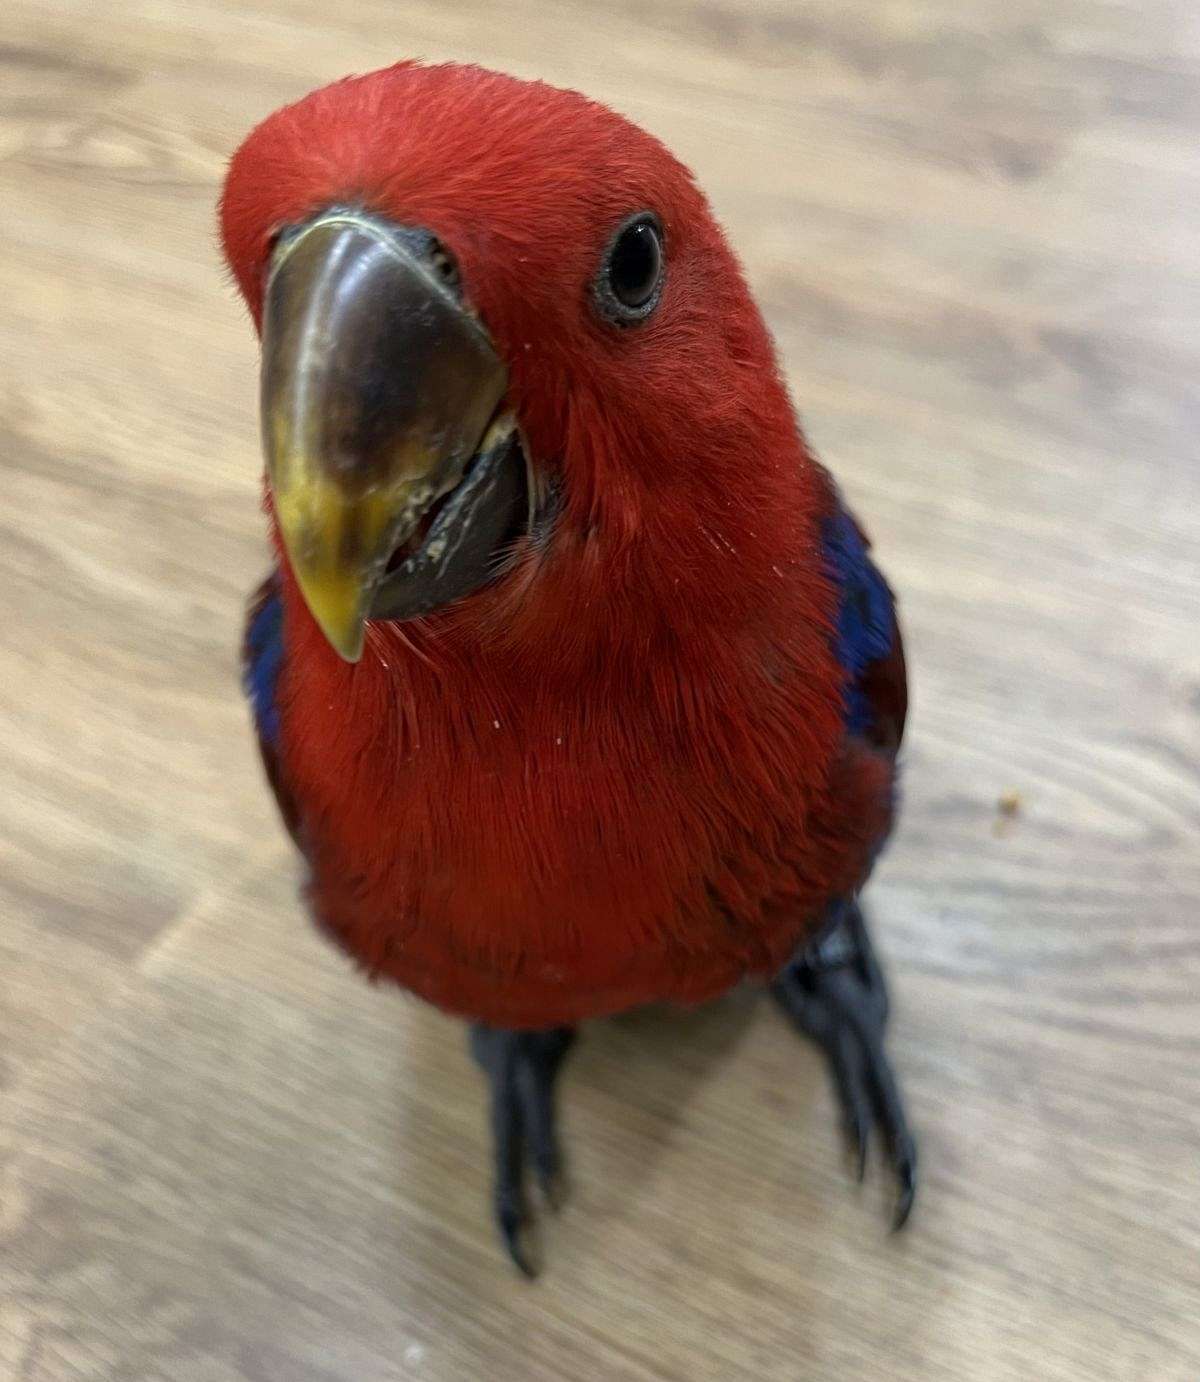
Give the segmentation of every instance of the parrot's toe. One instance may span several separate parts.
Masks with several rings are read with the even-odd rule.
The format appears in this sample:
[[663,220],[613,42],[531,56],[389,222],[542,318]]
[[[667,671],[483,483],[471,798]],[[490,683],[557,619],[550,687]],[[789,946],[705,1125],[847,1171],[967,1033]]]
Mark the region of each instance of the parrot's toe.
[[557,1210],[563,1201],[566,1185],[557,1138],[554,1093],[558,1069],[575,1036],[571,1028],[558,1028],[541,1032],[512,1032],[479,1025],[471,1028],[471,1052],[488,1077],[491,1096],[491,1120],[494,1143],[494,1201],[497,1226],[509,1256],[524,1276],[535,1277],[538,1269],[525,1190],[525,1164],[528,1159],[542,1196],[551,1210]]
[[547,1208],[554,1213],[558,1213],[566,1203],[569,1193],[569,1187],[564,1170],[560,1166],[548,1171],[542,1168],[535,1168],[540,1191]]
[[886,989],[859,906],[854,903],[843,906],[835,926],[815,945],[806,949],[781,973],[772,986],[774,996],[793,1023],[820,1046],[825,1055],[843,1115],[849,1151],[860,1182],[864,1177],[871,1133],[875,1128],[881,1134],[898,1191],[892,1222],[893,1231],[902,1228],[909,1218],[915,1197],[917,1180],[917,1153],[895,1077],[882,1046],[889,1008]]

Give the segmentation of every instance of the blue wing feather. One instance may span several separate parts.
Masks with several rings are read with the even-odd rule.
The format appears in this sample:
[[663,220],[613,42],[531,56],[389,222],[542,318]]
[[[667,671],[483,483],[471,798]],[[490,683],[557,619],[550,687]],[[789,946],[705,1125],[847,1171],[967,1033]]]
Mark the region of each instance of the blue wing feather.
[[906,705],[905,667],[893,595],[883,576],[870,557],[868,544],[852,515],[839,501],[836,512],[822,524],[822,540],[826,565],[841,595],[833,641],[836,657],[846,673],[846,721],[849,732],[884,741],[900,740]]
[[283,604],[277,576],[271,575],[257,593],[248,612],[243,648],[243,687],[250,702],[259,736],[268,746],[275,747],[279,734],[279,713],[276,695],[276,686],[283,658]]
[[277,685],[285,654],[283,604],[278,573],[273,571],[249,603],[243,645],[242,678],[245,692],[251,704],[263,765],[285,824],[294,841],[304,851],[305,845],[299,806],[285,779],[280,756],[281,717]]

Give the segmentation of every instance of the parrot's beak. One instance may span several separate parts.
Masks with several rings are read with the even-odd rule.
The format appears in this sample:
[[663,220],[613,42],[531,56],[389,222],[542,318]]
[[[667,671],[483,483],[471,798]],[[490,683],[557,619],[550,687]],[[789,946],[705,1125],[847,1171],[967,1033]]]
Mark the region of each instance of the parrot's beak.
[[261,396],[263,440],[277,522],[301,594],[331,645],[345,660],[359,660],[368,617],[411,617],[479,584],[498,540],[523,500],[524,475],[513,478],[512,454],[520,455],[513,420],[500,409],[508,375],[484,328],[438,271],[437,244],[426,232],[403,229],[357,211],[325,212],[280,239],[271,259],[263,316]]

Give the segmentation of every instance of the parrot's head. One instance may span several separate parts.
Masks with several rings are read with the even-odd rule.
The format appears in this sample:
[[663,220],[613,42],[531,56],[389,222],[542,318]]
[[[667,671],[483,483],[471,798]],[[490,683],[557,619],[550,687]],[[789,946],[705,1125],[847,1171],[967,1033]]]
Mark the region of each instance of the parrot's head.
[[300,592],[331,645],[348,661],[361,656],[366,621],[423,617],[487,587],[517,595],[559,581],[559,610],[569,615],[622,586],[658,581],[719,604],[712,558],[752,566],[753,532],[786,503],[774,479],[798,442],[770,342],[726,241],[690,174],[656,139],[582,95],[469,67],[401,65],[329,86],[272,115],[249,135],[232,160],[221,203],[225,255],[262,337],[261,406],[270,508]]

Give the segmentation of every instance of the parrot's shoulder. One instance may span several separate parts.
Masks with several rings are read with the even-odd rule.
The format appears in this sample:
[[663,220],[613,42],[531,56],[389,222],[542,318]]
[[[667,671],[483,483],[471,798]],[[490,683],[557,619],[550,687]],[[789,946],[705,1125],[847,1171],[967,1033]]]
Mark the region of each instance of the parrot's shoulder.
[[907,682],[903,648],[893,592],[870,554],[870,544],[855,518],[835,490],[832,506],[821,527],[822,552],[826,568],[839,593],[833,646],[838,662],[846,675],[847,730],[892,750],[899,746],[907,711]]

